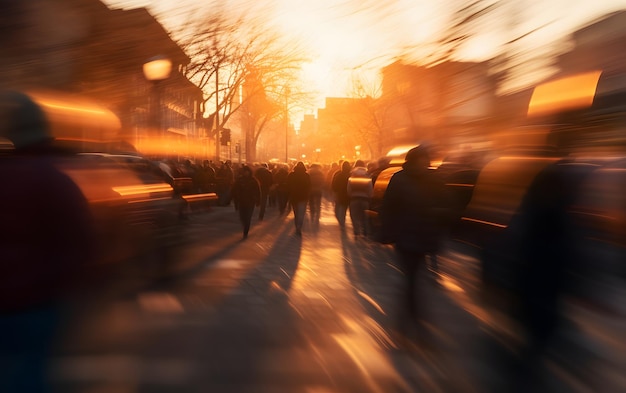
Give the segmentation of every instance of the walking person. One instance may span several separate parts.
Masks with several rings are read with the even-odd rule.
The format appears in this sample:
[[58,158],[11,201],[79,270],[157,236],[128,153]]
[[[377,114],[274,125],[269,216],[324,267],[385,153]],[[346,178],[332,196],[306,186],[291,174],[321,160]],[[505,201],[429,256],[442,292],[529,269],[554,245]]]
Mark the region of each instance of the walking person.
[[232,193],[231,193],[235,209],[239,212],[239,217],[242,224],[243,234],[243,239],[247,239],[255,206],[259,206],[261,197],[261,190],[258,181],[253,177],[251,168],[245,164],[240,170],[240,174],[233,184]]
[[342,230],[345,228],[346,214],[349,207],[350,200],[347,189],[348,180],[352,168],[350,163],[348,161],[344,161],[341,166],[341,169],[333,175],[332,184],[332,189],[335,200],[335,206],[334,208],[335,216]]
[[403,305],[399,311],[397,326],[398,339],[405,340],[417,332],[417,338],[425,342],[425,315],[418,291],[424,291],[417,282],[422,281],[426,271],[426,255],[436,251],[445,222],[445,202],[444,183],[429,169],[430,159],[427,146],[421,145],[410,150],[406,155],[402,169],[392,176],[384,195],[381,213],[382,228],[380,236],[382,242],[394,244],[399,266],[404,274],[406,282],[402,301]]
[[277,170],[274,176],[274,180],[276,196],[276,200],[278,207],[280,216],[285,213],[288,202],[288,193],[287,180],[289,173],[287,166],[281,165]]
[[232,168],[231,161],[229,160],[224,162],[216,173],[218,201],[218,206],[229,206],[232,198],[231,191],[233,185],[234,177],[234,172]]
[[355,239],[362,236],[366,237],[368,233],[368,219],[366,211],[369,209],[371,198],[373,194],[373,185],[372,180],[363,161],[358,160],[348,179],[347,192],[349,199],[349,212],[353,228]]
[[258,181],[260,185],[261,191],[261,196],[258,220],[263,220],[268,202],[268,197],[271,187],[273,183],[273,178],[272,174],[269,170],[267,164],[263,163],[260,167],[255,170],[254,176]]
[[298,162],[291,173],[289,173],[287,180],[287,187],[289,195],[289,201],[293,209],[294,215],[294,221],[296,229],[296,235],[301,236],[304,219],[306,212],[306,208],[309,198],[311,187],[311,181],[310,176],[307,172],[304,163]]
[[325,182],[325,175],[320,164],[312,164],[308,172],[311,180],[311,188],[309,198],[309,208],[311,220],[314,225],[320,224],[319,222],[321,211],[321,206]]

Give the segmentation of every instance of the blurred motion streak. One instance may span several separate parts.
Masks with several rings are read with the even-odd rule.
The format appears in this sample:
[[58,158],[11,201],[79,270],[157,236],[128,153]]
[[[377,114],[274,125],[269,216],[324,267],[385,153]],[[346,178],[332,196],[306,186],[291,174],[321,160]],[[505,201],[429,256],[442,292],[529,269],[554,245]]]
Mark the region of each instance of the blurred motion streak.
[[147,184],[138,185],[124,186],[113,187],[111,188],[121,196],[129,196],[144,195],[152,193],[165,192],[169,192],[174,191],[170,184],[164,183],[160,183],[156,184],[145,185]]
[[357,294],[367,301],[382,314],[386,316],[386,314],[382,308],[376,301],[363,291],[357,290]]
[[334,334],[333,338],[341,347],[359,369],[364,379],[364,381],[370,388],[372,392],[381,393],[389,391],[375,381],[382,379],[379,377],[384,376],[383,380],[388,379],[400,384],[404,391],[408,392],[411,390],[404,380],[395,369],[389,358],[382,353],[377,347],[372,345],[372,338],[364,328],[354,320],[344,315],[339,315],[340,320],[352,331],[347,334]]
[[590,107],[593,102],[601,71],[595,71],[584,73],[569,77],[563,78],[537,86],[534,90],[528,108],[528,116],[544,115],[554,113],[575,109]]

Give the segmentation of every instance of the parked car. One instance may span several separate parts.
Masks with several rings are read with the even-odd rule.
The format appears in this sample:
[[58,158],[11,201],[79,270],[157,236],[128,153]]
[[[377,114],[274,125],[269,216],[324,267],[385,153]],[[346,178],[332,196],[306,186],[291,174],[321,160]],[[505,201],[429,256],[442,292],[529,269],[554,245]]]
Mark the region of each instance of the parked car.
[[[97,235],[96,244],[96,260],[87,268],[96,275],[102,273],[114,273],[132,266],[140,274],[162,273],[169,262],[167,258],[171,247],[178,243],[180,234],[178,216],[179,206],[172,187],[154,169],[150,162],[138,154],[121,153],[117,150],[120,122],[113,113],[87,100],[80,99],[76,96],[49,91],[41,92],[23,92],[37,106],[42,110],[49,125],[55,153],[49,153],[50,163],[69,176],[83,193],[89,204],[95,223]],[[13,153],[13,141],[9,135],[0,135],[2,149],[0,159],[10,159]]]

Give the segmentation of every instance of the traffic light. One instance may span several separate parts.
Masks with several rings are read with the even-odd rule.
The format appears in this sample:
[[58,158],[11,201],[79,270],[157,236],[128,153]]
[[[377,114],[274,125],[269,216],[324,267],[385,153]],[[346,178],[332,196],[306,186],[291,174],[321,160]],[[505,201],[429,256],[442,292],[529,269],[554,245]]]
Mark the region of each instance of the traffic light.
[[226,128],[225,128],[223,129],[222,129],[220,137],[220,144],[224,146],[230,145],[229,144],[231,140],[231,130]]

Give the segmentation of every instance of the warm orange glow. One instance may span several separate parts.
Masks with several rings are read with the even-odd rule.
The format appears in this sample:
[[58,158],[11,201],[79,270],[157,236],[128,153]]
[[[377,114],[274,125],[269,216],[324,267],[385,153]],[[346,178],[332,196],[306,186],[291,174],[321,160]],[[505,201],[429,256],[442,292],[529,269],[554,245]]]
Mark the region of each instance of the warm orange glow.
[[94,141],[109,141],[114,139],[121,128],[121,123],[118,117],[111,111],[82,96],[55,91],[39,90],[34,90],[26,92],[43,110],[50,124],[52,134],[56,139],[67,140]]
[[171,71],[172,67],[172,63],[169,59],[162,57],[156,57],[143,65],[143,69],[144,75],[148,80],[152,81],[156,81],[163,80],[169,78]]
[[126,196],[145,195],[150,193],[161,192],[169,192],[173,190],[169,184],[165,183],[158,183],[154,184],[143,184],[127,186],[122,186],[112,187],[112,190],[119,194],[121,196]]
[[206,157],[210,155],[210,152],[214,151],[215,142],[212,140],[193,138],[171,137],[165,137],[151,136],[146,138],[139,138],[134,145],[138,152],[150,156],[161,156],[161,157],[174,155],[181,156],[187,156]]
[[598,81],[602,71],[594,71],[560,79],[540,85],[535,88],[529,104],[528,112],[528,116],[546,115],[560,111],[572,109],[589,107],[593,102]]
[[402,155],[406,154],[409,150],[417,146],[415,145],[404,145],[402,146],[398,146],[390,150],[386,155],[386,156],[390,157]]
[[213,200],[217,200],[218,198],[216,193],[204,193],[202,194],[198,194],[184,195],[182,196],[186,201],[191,202],[200,201]]

